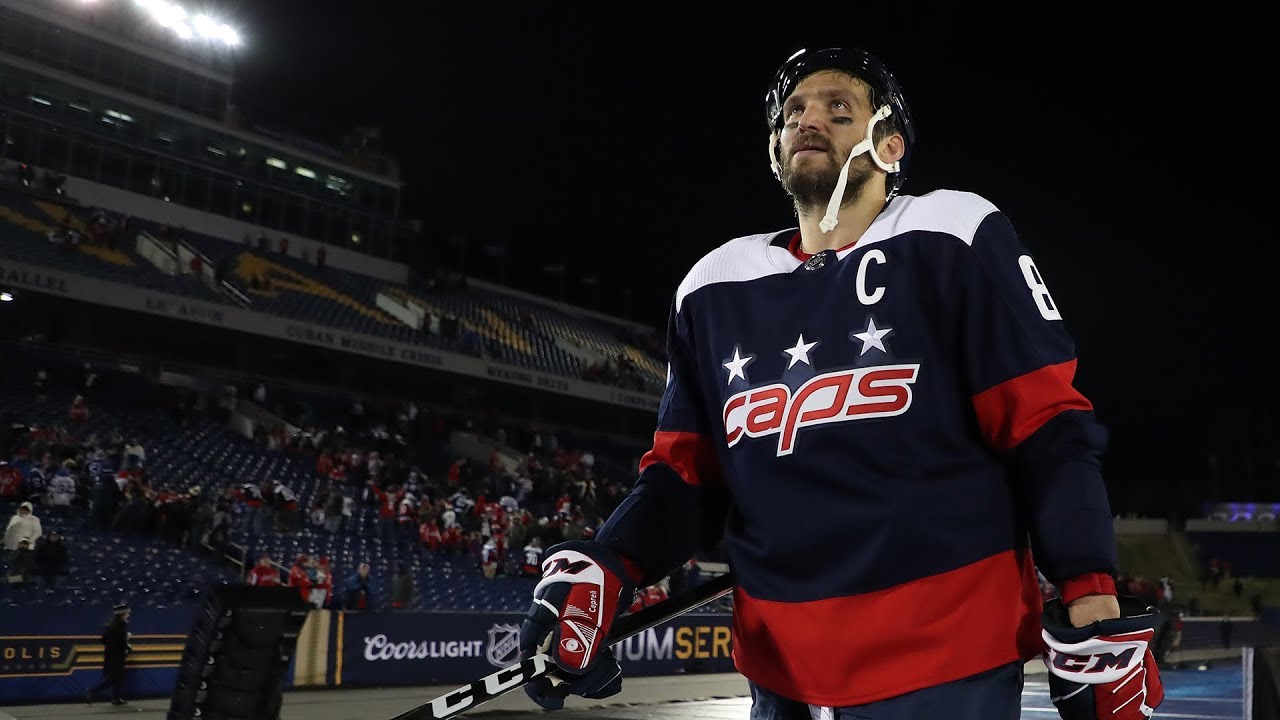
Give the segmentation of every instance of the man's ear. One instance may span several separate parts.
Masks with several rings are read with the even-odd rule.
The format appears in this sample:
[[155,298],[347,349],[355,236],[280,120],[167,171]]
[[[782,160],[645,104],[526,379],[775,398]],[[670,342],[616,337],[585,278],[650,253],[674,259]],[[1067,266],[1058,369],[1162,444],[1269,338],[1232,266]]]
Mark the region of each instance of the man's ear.
[[901,134],[897,133],[893,133],[881,141],[877,149],[877,153],[881,160],[887,164],[891,164],[901,160],[905,153],[905,142]]

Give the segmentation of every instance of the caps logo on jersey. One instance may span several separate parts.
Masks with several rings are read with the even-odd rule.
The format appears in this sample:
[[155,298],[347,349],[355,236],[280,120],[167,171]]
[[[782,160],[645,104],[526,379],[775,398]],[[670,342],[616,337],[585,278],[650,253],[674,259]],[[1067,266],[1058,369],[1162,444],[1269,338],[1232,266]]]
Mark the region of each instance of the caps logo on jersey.
[[806,426],[900,415],[910,407],[912,400],[911,384],[916,380],[920,365],[916,363],[866,367],[835,371],[814,376],[793,391],[785,384],[776,383],[737,393],[729,397],[724,404],[722,417],[725,425],[727,446],[732,447],[745,437],[765,437],[778,434],[777,456],[789,455],[794,451],[799,431]]

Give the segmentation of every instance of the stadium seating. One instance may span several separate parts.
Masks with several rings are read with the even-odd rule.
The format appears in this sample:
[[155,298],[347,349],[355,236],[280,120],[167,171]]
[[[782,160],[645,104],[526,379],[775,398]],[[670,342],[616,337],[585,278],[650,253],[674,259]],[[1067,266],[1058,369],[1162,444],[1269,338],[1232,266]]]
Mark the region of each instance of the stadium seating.
[[201,283],[183,275],[168,275],[137,255],[134,249],[134,238],[121,235],[113,245],[85,242],[57,245],[49,241],[48,232],[67,226],[85,235],[91,223],[90,210],[34,197],[17,191],[0,189],[0,256],[77,274],[216,303],[227,302],[224,298]]
[[1200,567],[1207,568],[1213,560],[1230,562],[1233,575],[1257,578],[1280,578],[1280,531],[1234,531],[1189,531],[1188,538],[1195,548]]
[[[659,395],[665,382],[665,364],[649,351],[625,339],[627,331],[604,322],[572,315],[551,305],[479,288],[424,290],[330,267],[320,268],[298,257],[262,250],[244,242],[178,229],[174,234],[224,271],[222,278],[250,299],[252,310],[393,341],[473,354],[530,370],[580,379],[591,379]],[[186,275],[169,276],[135,253],[135,231],[144,230],[159,238],[166,230],[163,225],[140,218],[130,218],[130,236],[121,235],[114,244],[80,243],[71,247],[52,244],[46,234],[64,224],[83,231],[91,222],[91,210],[9,189],[0,189],[0,255],[73,273],[220,304],[231,304],[229,299]],[[456,317],[460,329],[457,338],[416,330],[378,308],[379,293],[413,301],[438,317]],[[616,374],[595,375],[592,365],[608,362],[628,369]]]
[[[154,488],[182,493],[198,485],[201,498],[212,498],[246,480],[279,479],[295,491],[302,509],[311,507],[324,482],[316,473],[313,458],[269,449],[232,431],[226,423],[196,412],[177,420],[170,410],[150,402],[161,390],[137,374],[102,370],[97,388],[91,397],[89,418],[75,431],[77,438],[107,438],[117,432],[126,440],[139,439],[145,447],[147,468]],[[380,588],[384,589],[397,563],[406,563],[417,587],[413,609],[524,610],[534,581],[517,575],[486,579],[469,555],[445,556],[377,540],[374,533],[376,507],[370,502],[356,502],[351,529],[332,534],[300,518],[300,529],[291,533],[251,533],[243,517],[244,507],[237,505],[230,539],[250,565],[264,552],[287,568],[298,554],[329,557],[335,574],[335,591],[361,562],[368,562]],[[176,548],[156,537],[121,534],[88,526],[82,513],[49,514],[42,506],[38,509],[47,533],[55,529],[67,536],[75,568],[65,590],[12,589],[0,584],[0,606],[53,602],[78,606],[128,601],[137,605],[164,605],[199,602],[210,583],[240,582],[240,570],[207,555]],[[16,421],[50,427],[65,424],[76,380],[85,369],[81,360],[58,354],[5,347],[4,373],[0,373],[0,410]],[[423,455],[433,460],[423,470],[442,478],[450,456],[438,449]],[[50,378],[44,392],[37,395],[32,385],[37,369],[44,369]],[[599,457],[597,464],[621,467],[627,460]]]

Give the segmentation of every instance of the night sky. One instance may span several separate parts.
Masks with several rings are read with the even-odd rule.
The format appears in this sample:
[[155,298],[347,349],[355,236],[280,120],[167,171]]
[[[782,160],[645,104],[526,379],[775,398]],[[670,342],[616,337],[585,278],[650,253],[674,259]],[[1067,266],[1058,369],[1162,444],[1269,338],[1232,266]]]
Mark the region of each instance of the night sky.
[[[674,289],[693,261],[731,237],[786,228],[794,221],[790,202],[768,171],[763,96],[774,70],[795,49],[856,44],[875,53],[896,71],[915,116],[918,140],[905,194],[948,188],[978,192],[1008,213],[1048,283],[1081,356],[1077,383],[1113,434],[1107,464],[1120,503],[1195,487],[1213,494],[1212,456],[1217,455],[1217,494],[1280,501],[1275,333],[1278,327],[1271,244],[1277,167],[1274,38],[1263,36],[1261,19],[1224,12],[1225,4],[1197,10],[1197,17],[1119,16],[1107,5],[1027,2],[977,15],[967,3],[844,3],[776,4],[714,17],[659,11],[643,3],[607,3],[571,11],[537,3],[326,3],[274,0],[230,7],[247,37],[240,74],[240,101],[250,112],[288,119],[297,130],[338,135],[358,123],[382,125],[387,146],[403,165],[406,215],[424,220],[423,256],[438,264],[661,326]],[[485,252],[496,244],[508,248],[505,262]],[[564,286],[544,265],[565,265]]]

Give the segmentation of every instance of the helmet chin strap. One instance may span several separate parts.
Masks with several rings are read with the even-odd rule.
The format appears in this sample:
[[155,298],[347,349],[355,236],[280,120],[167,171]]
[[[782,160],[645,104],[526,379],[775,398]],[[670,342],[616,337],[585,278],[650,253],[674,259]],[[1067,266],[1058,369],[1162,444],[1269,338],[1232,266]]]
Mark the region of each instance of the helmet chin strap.
[[[818,225],[825,234],[834,229],[838,223],[838,213],[847,184],[850,165],[852,159],[868,151],[872,159],[879,168],[890,173],[899,172],[899,162],[885,163],[874,150],[873,131],[876,123],[890,116],[892,111],[889,105],[883,105],[868,121],[866,135],[863,140],[853,147],[842,169],[823,218]],[[771,158],[773,154],[772,149],[775,141],[771,136]]]

